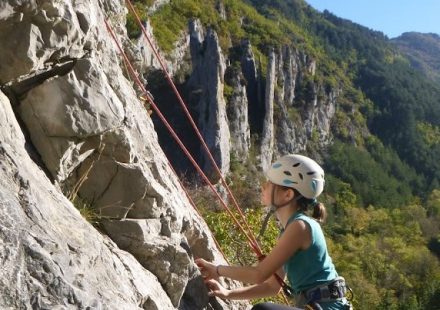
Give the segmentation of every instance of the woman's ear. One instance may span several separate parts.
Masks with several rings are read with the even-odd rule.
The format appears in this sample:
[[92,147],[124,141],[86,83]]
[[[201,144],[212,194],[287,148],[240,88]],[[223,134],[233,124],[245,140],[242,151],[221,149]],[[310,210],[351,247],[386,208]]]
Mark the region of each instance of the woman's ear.
[[293,189],[291,188],[289,188],[286,192],[286,197],[289,202],[291,200],[294,199],[295,195],[295,193]]

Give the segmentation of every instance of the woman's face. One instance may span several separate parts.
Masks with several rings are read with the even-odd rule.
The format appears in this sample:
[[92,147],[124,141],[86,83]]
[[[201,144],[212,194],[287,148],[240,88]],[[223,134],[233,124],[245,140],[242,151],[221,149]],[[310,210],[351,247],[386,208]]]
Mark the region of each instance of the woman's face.
[[272,202],[272,196],[273,186],[277,186],[271,182],[267,180],[261,184],[261,203],[266,206],[270,206],[273,203],[280,204],[284,204],[288,202],[292,199],[294,194],[292,189],[288,189],[280,187],[279,187],[275,190],[274,197],[274,201]]

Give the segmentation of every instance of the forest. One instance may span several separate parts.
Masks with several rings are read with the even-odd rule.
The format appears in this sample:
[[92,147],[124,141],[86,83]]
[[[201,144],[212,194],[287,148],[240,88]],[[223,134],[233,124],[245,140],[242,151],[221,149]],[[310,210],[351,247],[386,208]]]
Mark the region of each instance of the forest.
[[[222,0],[227,18],[222,20],[216,8],[217,0],[184,0],[172,1],[149,15],[146,10],[153,1],[138,0],[135,4],[143,19],[149,20],[153,27],[155,37],[162,51],[169,52],[191,18],[199,18],[204,26],[217,30],[223,51],[233,57],[233,46],[245,38],[250,39],[256,55],[260,57],[263,69],[269,48],[292,45],[317,59],[318,69],[314,79],[326,85],[341,87],[340,108],[332,125],[333,143],[322,152],[326,174],[325,194],[322,200],[330,214],[324,228],[330,253],[337,268],[353,289],[355,309],[440,309],[440,86],[412,68],[409,61],[389,41],[385,35],[336,16],[327,11],[320,13],[301,0]],[[234,224],[227,220],[227,215],[211,208],[213,198],[198,188],[191,193],[231,263],[241,264],[255,261],[251,253],[243,254],[244,241],[236,234],[231,234]],[[257,198],[258,184],[253,187],[255,158],[250,157],[244,164],[233,160],[229,181],[233,191],[245,207],[245,211],[258,236],[265,213]],[[267,251],[273,245],[279,233],[275,222],[271,222],[260,240]],[[357,136],[349,136],[344,124],[346,118],[355,118],[359,128]],[[126,23],[131,39],[140,35],[132,15]],[[368,134],[362,133],[362,128],[368,128]],[[344,111],[358,111],[353,115]]]

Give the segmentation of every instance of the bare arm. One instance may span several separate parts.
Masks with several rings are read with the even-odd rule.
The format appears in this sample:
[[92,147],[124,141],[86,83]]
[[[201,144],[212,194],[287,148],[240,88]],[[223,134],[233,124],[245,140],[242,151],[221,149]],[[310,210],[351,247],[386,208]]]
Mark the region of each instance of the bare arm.
[[285,231],[270,254],[256,266],[217,266],[202,259],[195,260],[201,271],[203,276],[207,279],[211,279],[220,276],[226,277],[246,283],[257,284],[261,284],[271,277],[296,251],[307,248],[310,244],[311,240],[309,229],[303,221],[295,221],[288,225]]

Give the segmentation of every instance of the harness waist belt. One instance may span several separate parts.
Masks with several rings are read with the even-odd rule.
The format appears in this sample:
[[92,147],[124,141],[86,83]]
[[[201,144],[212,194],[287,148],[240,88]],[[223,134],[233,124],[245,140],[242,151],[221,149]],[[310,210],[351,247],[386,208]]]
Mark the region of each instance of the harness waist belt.
[[317,302],[317,301],[321,302],[332,301],[343,298],[345,297],[347,290],[344,277],[338,277],[329,283],[316,287],[310,289],[302,292],[302,293],[308,302]]

